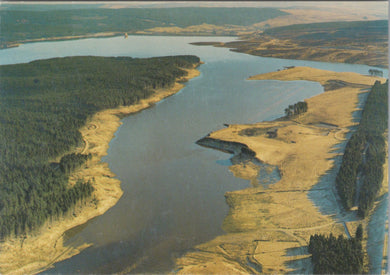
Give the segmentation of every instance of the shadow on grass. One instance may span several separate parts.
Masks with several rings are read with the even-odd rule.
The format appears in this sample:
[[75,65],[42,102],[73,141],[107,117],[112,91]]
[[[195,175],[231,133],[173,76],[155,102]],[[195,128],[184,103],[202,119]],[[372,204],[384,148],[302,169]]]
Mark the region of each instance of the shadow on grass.
[[[362,110],[368,95],[368,93],[360,93],[358,96],[359,101],[357,105],[357,110],[352,113],[352,120],[355,125],[348,127],[348,131],[345,135],[343,140],[336,144],[331,150],[331,152],[337,154],[331,159],[333,162],[333,166],[321,176],[317,184],[316,184],[308,191],[308,197],[322,214],[325,215],[332,216],[335,221],[342,223],[346,221],[356,221],[358,218],[355,211],[346,211],[343,207],[337,192],[335,183],[337,174],[341,165],[344,151],[347,143],[353,134],[358,128],[358,124],[362,116]],[[308,255],[308,257],[289,261],[286,265],[290,268],[295,270],[289,274],[309,274],[313,272],[313,268],[311,262],[310,256],[305,245],[300,247],[285,251],[287,256]],[[349,231],[345,233],[349,236]]]
[[286,273],[289,274],[312,274],[313,272],[313,268],[311,262],[311,257],[309,253],[308,252],[308,248],[307,246],[303,246],[301,247],[291,248],[286,250],[286,256],[291,256],[289,257],[297,256],[300,258],[298,259],[291,260],[286,263],[287,267],[294,270]]
[[325,174],[321,176],[317,184],[314,185],[308,193],[308,197],[323,215],[331,215],[339,222],[348,220],[349,221],[356,220],[358,219],[355,212],[348,211],[344,210],[336,189],[335,180],[336,182],[336,177],[341,165],[344,151],[347,143],[353,134],[358,128],[358,124],[362,116],[362,110],[367,99],[368,93],[360,93],[358,96],[357,110],[352,113],[352,118],[355,125],[348,127],[348,131],[345,135],[344,139],[333,147],[331,151],[337,155],[331,159],[333,162],[333,166]]

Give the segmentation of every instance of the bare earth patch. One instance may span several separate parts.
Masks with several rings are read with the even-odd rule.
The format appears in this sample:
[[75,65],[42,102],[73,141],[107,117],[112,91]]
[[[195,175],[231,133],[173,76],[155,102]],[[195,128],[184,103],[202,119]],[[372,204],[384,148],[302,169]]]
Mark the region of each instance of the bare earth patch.
[[[356,227],[356,219],[341,215],[325,215],[320,212],[319,205],[323,202],[310,200],[308,194],[334,164],[333,158],[337,155],[333,147],[344,140],[349,127],[354,125],[352,114],[356,109],[361,88],[355,85],[373,85],[376,80],[384,81],[383,79],[352,73],[339,73],[304,67],[298,67],[280,71],[251,77],[252,80],[272,79],[277,80],[301,80],[316,81],[324,85],[330,80],[338,80],[351,84],[339,89],[328,91],[306,100],[308,104],[308,112],[289,120],[279,120],[271,122],[263,122],[250,125],[231,125],[227,128],[211,133],[209,137],[218,140],[237,142],[245,144],[256,153],[256,157],[263,162],[278,166],[282,179],[266,188],[260,186],[226,193],[225,197],[230,209],[228,216],[224,220],[223,229],[228,233],[202,245],[177,260],[177,271],[182,274],[197,273],[224,273],[230,268],[235,267],[230,273],[285,273],[289,272],[312,273],[310,260],[306,248],[311,234],[320,233],[346,234],[344,223],[353,233]],[[236,164],[232,169],[235,175],[242,174],[244,178],[251,179],[256,170],[247,168],[242,171]],[[278,128],[277,138],[269,138],[262,129],[273,128]],[[340,213],[339,206],[333,195],[325,201]],[[257,135],[244,135],[246,128],[251,132],[257,132]],[[331,182],[326,188],[332,190]]]

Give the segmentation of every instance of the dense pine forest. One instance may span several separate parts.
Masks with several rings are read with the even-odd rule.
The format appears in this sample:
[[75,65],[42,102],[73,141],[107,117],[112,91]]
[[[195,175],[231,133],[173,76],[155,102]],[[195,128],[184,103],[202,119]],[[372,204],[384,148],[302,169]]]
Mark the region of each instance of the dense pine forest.
[[[349,209],[353,206],[357,197],[358,205],[358,215],[364,218],[373,206],[381,186],[383,179],[383,166],[386,156],[386,146],[384,134],[388,127],[388,80],[384,85],[377,81],[372,88],[365,104],[360,124],[357,130],[347,143],[341,166],[336,179],[336,187],[345,209]],[[362,179],[362,183],[360,188],[358,188],[358,174]]]
[[348,239],[340,235],[337,238],[331,234],[328,236],[315,234],[311,236],[308,248],[310,254],[312,254],[311,259],[314,267],[313,272],[315,274],[359,274],[363,273],[363,258],[364,256],[361,242],[363,234],[362,226],[360,224],[356,231],[355,237]]
[[[191,68],[200,62],[199,58],[194,56],[184,56],[137,59],[126,57],[109,58],[108,57],[69,57],[35,61],[30,63],[0,66],[0,237],[15,236],[30,232],[38,228],[48,219],[59,217],[70,211],[76,203],[91,195],[93,188],[91,183],[78,181],[73,187],[68,186],[68,178],[70,173],[85,163],[91,157],[87,155],[68,153],[74,148],[82,144],[82,138],[79,130],[93,114],[101,110],[122,105],[130,105],[153,94],[155,88],[166,88],[172,86],[177,78],[188,74],[183,68]],[[61,157],[58,164],[53,161]]]

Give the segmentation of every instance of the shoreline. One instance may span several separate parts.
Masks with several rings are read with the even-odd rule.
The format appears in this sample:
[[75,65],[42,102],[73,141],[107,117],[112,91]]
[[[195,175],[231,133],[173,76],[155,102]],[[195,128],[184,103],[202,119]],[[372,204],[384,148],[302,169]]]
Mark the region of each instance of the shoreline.
[[1,244],[0,269],[2,274],[22,274],[31,273],[35,274],[51,268],[54,263],[64,260],[76,255],[93,244],[84,244],[77,247],[67,246],[63,244],[66,231],[87,222],[93,218],[101,215],[117,203],[123,193],[119,180],[115,178],[115,174],[110,170],[107,163],[101,162],[101,158],[106,155],[111,140],[121,124],[121,118],[139,112],[152,106],[156,103],[179,92],[185,85],[182,83],[200,75],[200,71],[196,69],[202,62],[191,69],[185,69],[189,75],[177,79],[173,87],[165,89],[156,90],[152,96],[134,105],[105,110],[97,113],[80,129],[84,142],[84,148],[77,148],[84,154],[92,153],[92,159],[87,162],[85,166],[77,170],[70,176],[69,183],[74,184],[80,177],[85,181],[92,180],[95,189],[91,197],[84,203],[79,203],[73,212],[57,220],[45,223],[37,234],[31,234],[27,238],[21,237],[9,239]]
[[[384,69],[387,69],[386,61],[380,59],[379,63],[371,57],[363,62],[351,61],[353,62],[347,62],[342,58],[336,58],[337,54],[333,52],[325,53],[321,53],[324,49],[317,47],[310,49],[311,55],[307,57],[304,53],[300,56],[290,56],[285,53],[280,54],[276,52],[274,53],[256,53],[256,50],[250,49],[241,49],[235,44],[246,43],[245,38],[247,34],[238,32],[234,34],[225,33],[215,34],[207,32],[187,31],[189,32],[172,32],[163,28],[154,28],[141,31],[129,32],[126,34],[136,36],[140,35],[153,36],[201,36],[212,37],[216,36],[233,37],[239,37],[241,41],[219,42],[202,42],[202,41],[191,43],[189,43],[198,46],[203,46],[207,45],[217,47],[223,47],[228,48],[232,51],[240,53],[263,57],[268,57],[286,59],[304,60],[311,61],[326,62],[341,63],[363,65]],[[0,50],[18,47],[24,44],[30,43],[73,40],[93,38],[101,38],[120,37],[125,35],[125,32],[113,31],[109,31],[105,32],[84,34],[80,35],[56,37],[36,38],[28,39],[17,41],[6,42],[0,45]],[[314,52],[318,51],[319,53],[317,57],[312,57]],[[295,49],[288,49],[293,53]],[[263,42],[267,44],[273,41]],[[345,52],[341,51],[339,55],[341,55]],[[353,54],[357,55],[357,53],[350,51]],[[338,49],[334,49],[335,52]]]
[[[226,201],[230,208],[222,226],[226,233],[206,243],[200,244],[177,260],[175,271],[181,274],[200,273],[285,273],[289,272],[312,273],[310,257],[306,249],[311,234],[348,234],[347,229],[354,234],[357,225],[363,221],[356,219],[356,212],[347,213],[340,209],[330,181],[326,181],[326,176],[335,164],[334,158],[341,153],[335,150],[335,146],[345,140],[345,136],[351,126],[357,124],[353,120],[353,113],[358,107],[358,96],[362,91],[361,85],[372,85],[377,80],[384,79],[352,73],[339,73],[304,67],[296,67],[289,69],[251,77],[252,80],[264,80],[271,79],[284,81],[297,80],[317,81],[324,87],[330,81],[344,81],[349,85],[341,87],[334,87],[325,92],[305,100],[309,107],[307,112],[287,120],[277,120],[241,125],[232,125],[209,134],[208,138],[214,139],[216,144],[221,141],[245,144],[252,151],[256,153],[255,157],[261,161],[278,167],[281,177],[279,181],[264,188],[260,186],[225,193]],[[250,174],[251,170],[244,164],[234,168],[242,175]],[[277,137],[267,137],[266,131],[278,128]],[[260,133],[250,135],[244,132]]]
[[122,36],[125,34],[122,32],[104,32],[102,33],[98,33],[88,34],[69,36],[55,37],[39,38],[35,38],[23,40],[19,41],[7,42],[1,45],[0,50],[18,47],[21,45],[28,43],[44,42],[57,41],[62,41],[73,40],[91,38],[102,38],[109,37]]
[[[51,37],[43,38],[35,38],[17,41],[10,42],[6,42],[0,45],[0,51],[3,50],[18,47],[25,44],[32,43],[45,42],[64,41],[77,40],[81,39],[96,38],[105,38],[120,37],[124,37],[125,33],[123,32],[118,32],[112,31],[114,32],[107,32],[87,34],[70,36]],[[238,37],[238,35],[221,34],[217,35],[206,33],[195,33],[197,32],[191,33],[192,32],[184,33],[170,33],[160,32],[162,33],[156,32],[138,31],[133,33],[129,32],[126,34],[133,36],[190,36],[201,37],[205,36],[210,37],[220,36],[227,37]]]

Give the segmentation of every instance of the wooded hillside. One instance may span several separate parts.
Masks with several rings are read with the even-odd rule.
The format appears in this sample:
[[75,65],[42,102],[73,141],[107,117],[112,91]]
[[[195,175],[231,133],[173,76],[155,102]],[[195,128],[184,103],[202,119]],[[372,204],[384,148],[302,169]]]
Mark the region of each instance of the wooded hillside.
[[[188,73],[180,68],[191,68],[201,62],[197,56],[180,56],[139,59],[124,57],[110,58],[109,57],[71,57],[42,60],[24,64],[0,66],[0,237],[22,234],[36,229],[48,219],[58,217],[71,210],[76,203],[91,194],[93,190],[90,182],[79,182],[72,187],[68,186],[69,173],[87,161],[89,156],[78,154],[69,154],[70,150],[83,144],[79,130],[93,114],[101,110],[122,105],[130,105],[153,94],[154,89],[171,87],[175,82],[176,78],[184,76]],[[63,156],[59,163],[54,162],[55,158]]]
[[155,8],[141,9],[137,8],[115,9],[91,8],[64,10],[17,10],[9,8],[0,11],[1,23],[0,44],[4,45],[11,42],[18,42],[28,39],[69,36],[90,34],[106,32],[126,32],[131,33],[157,27],[180,27],[182,28],[204,24],[209,24],[219,26],[247,26],[286,14],[288,13],[272,8],[199,8],[192,7],[188,8]]

